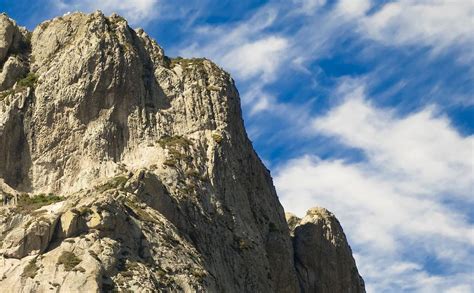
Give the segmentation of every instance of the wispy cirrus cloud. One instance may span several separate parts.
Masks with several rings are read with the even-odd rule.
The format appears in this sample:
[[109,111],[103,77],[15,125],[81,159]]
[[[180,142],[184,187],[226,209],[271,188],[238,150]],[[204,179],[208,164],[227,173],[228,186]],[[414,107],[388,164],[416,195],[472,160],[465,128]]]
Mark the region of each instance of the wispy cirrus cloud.
[[469,59],[461,61],[472,61],[474,54],[471,49],[474,45],[474,35],[471,28],[474,24],[474,1],[450,0],[432,0],[417,1],[401,0],[387,3],[377,10],[372,14],[362,17],[359,21],[362,30],[370,37],[387,45],[394,46],[407,45],[416,46],[423,45],[430,46],[437,53],[453,47],[462,50],[462,55]]
[[248,20],[232,25],[222,25],[217,27],[209,26],[202,26],[195,30],[196,35],[193,43],[187,45],[183,48],[179,50],[179,54],[186,56],[211,56],[214,61],[231,70],[236,77],[243,80],[247,80],[251,78],[256,78],[263,83],[273,81],[275,77],[275,72],[279,70],[280,65],[285,62],[286,57],[284,53],[289,46],[289,42],[287,38],[277,34],[271,33],[266,33],[266,29],[273,25],[278,15],[276,10],[269,7],[259,11]]
[[237,75],[244,79],[255,77],[257,75],[261,75],[264,80],[275,79],[274,72],[280,64],[279,60],[283,59],[283,53],[288,46],[288,42],[284,37],[271,36],[269,37],[262,38],[253,42],[247,43],[225,54],[222,58],[222,62],[234,70]]

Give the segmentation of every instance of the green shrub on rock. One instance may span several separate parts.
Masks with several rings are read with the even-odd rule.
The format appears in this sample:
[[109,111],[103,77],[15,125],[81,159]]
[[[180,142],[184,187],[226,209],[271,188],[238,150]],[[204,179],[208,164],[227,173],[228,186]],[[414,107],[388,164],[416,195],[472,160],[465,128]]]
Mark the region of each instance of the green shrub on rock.
[[34,278],[36,275],[39,269],[39,268],[36,264],[36,259],[32,259],[25,267],[21,276],[27,278]]
[[60,256],[58,259],[58,261],[57,265],[64,265],[65,270],[67,271],[71,271],[82,261],[73,253],[68,251],[64,251]]
[[38,80],[38,77],[35,73],[29,72],[26,77],[18,81],[17,86],[21,87],[19,88],[33,87],[35,86]]

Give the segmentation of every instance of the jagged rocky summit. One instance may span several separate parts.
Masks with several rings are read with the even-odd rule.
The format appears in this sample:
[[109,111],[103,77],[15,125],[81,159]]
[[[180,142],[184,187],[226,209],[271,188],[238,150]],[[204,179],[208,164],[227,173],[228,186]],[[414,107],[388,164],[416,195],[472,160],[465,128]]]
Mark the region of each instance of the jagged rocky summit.
[[169,59],[160,47],[142,29],[134,30],[118,15],[107,17],[97,12],[92,14],[74,13],[42,23],[30,33],[5,15],[0,15],[0,214],[0,287],[2,292],[330,292],[364,292],[364,286],[341,227],[333,215],[322,209],[311,209],[302,220],[290,215],[288,225],[269,173],[255,153],[244,129],[238,93],[231,76],[207,59]]

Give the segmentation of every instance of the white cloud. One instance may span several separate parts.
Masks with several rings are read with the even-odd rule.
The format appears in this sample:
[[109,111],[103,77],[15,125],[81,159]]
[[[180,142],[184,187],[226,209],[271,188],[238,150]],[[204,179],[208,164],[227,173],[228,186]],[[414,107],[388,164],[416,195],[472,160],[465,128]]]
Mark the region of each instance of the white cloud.
[[240,23],[215,27],[204,26],[196,29],[196,33],[199,37],[199,43],[195,43],[180,50],[180,54],[188,57],[195,56],[205,56],[212,59],[221,65],[239,79],[246,80],[254,78],[258,78],[259,82],[264,83],[274,80],[281,64],[289,58],[285,55],[285,51],[290,45],[288,39],[282,36],[264,31],[275,22],[277,15],[273,9],[269,8],[264,8],[249,19]]
[[[365,161],[355,163],[331,159],[323,160],[313,156],[304,156],[285,163],[277,169],[275,183],[285,209],[303,215],[308,208],[317,205],[330,209],[339,217],[356,252],[361,272],[368,282],[370,291],[376,292],[390,288],[394,290],[411,290],[427,292],[435,288],[470,288],[469,267],[470,249],[474,243],[474,229],[465,212],[447,204],[446,199],[455,199],[462,205],[472,204],[473,173],[473,155],[474,137],[462,137],[450,124],[446,118],[435,115],[433,109],[428,108],[404,117],[398,117],[392,110],[376,108],[367,101],[361,86],[350,91],[350,86],[338,91],[346,94],[346,100],[324,116],[313,121],[313,129],[317,134],[335,137],[344,145],[361,151],[366,157]],[[452,272],[445,276],[430,274],[420,261],[422,254],[444,263]],[[459,278],[459,283],[451,283],[450,278]]]
[[[473,155],[474,137],[463,138],[453,129],[446,118],[436,117],[434,109],[429,108],[401,119],[395,117],[395,113],[389,110],[381,110],[375,108],[361,96],[356,95],[334,110],[325,117],[316,119],[313,123],[315,130],[322,133],[338,137],[344,143],[350,146],[362,149],[370,157],[373,164],[388,171],[394,176],[405,176],[417,180],[405,187],[421,192],[436,194],[443,192],[454,191],[459,195],[470,197],[469,191],[473,186],[472,178],[466,175],[472,171],[472,162],[467,159]],[[430,186],[429,190],[424,190],[421,184]]]
[[265,37],[252,42],[245,43],[233,48],[221,58],[223,64],[240,77],[246,79],[254,77],[260,74],[263,75],[264,80],[273,80],[275,77],[274,72],[278,69],[280,62],[284,57],[284,51],[288,46],[288,42],[285,38],[273,36]]
[[291,45],[289,39],[280,35],[265,31],[274,24],[277,19],[277,13],[272,6],[265,6],[251,17],[242,22],[223,25],[215,27],[207,26],[202,26],[195,29],[195,42],[179,50],[179,55],[187,57],[206,56],[227,70],[235,77],[242,81],[246,81],[252,84],[247,91],[242,94],[243,104],[250,107],[250,112],[254,114],[278,106],[272,104],[275,100],[273,96],[265,92],[263,88],[278,77],[281,65],[288,62],[292,56],[288,51]]
[[392,178],[391,173],[365,164],[348,164],[342,161],[323,161],[317,158],[307,156],[289,162],[278,171],[275,181],[283,204],[288,211],[293,211],[301,215],[311,206],[319,205],[332,209],[341,216],[343,224],[347,223],[350,227],[350,235],[358,235],[356,239],[352,239],[355,243],[381,251],[389,250],[394,252],[399,248],[397,242],[400,235],[407,237],[412,236],[429,235],[433,237],[444,237],[466,243],[472,243],[473,239],[466,236],[471,232],[471,228],[462,217],[457,216],[437,201],[418,194],[402,193],[406,182],[397,177]]
[[[435,55],[450,49],[454,49],[460,52],[458,59],[462,63],[472,62],[474,58],[474,35],[471,30],[474,25],[474,1],[456,0],[401,0],[389,1],[375,5],[378,1],[364,0],[339,0],[333,9],[309,20],[308,26],[316,27],[319,29],[312,29],[312,34],[320,36],[322,31],[330,30],[325,35],[331,38],[337,38],[341,31],[350,31],[388,46],[401,46],[430,47]],[[313,50],[309,48],[302,37],[304,46],[310,55]],[[311,39],[311,35],[303,27],[301,32],[305,32],[307,38]],[[317,41],[315,47],[320,47]]]
[[473,57],[472,48],[474,45],[474,35],[471,30],[474,25],[474,1],[454,0],[425,0],[419,1],[402,0],[387,3],[373,14],[360,19],[360,24],[362,29],[369,37],[389,45],[420,45],[431,46],[437,52],[441,51],[449,47],[464,46],[464,53],[469,55],[469,59]]
[[369,0],[340,0],[337,5],[337,11],[343,14],[344,16],[355,17],[364,15],[369,9],[371,6],[371,1]]
[[[437,54],[453,48],[462,52],[459,62],[468,62],[474,60],[474,35],[471,30],[474,25],[474,1],[458,0],[398,0],[382,3],[370,0],[339,0],[332,9],[321,12],[313,8],[323,6],[325,1],[295,0],[295,2],[308,8],[296,10],[302,14],[312,14],[300,31],[306,36],[301,38],[301,34],[295,34],[305,50],[310,56],[314,50],[303,38],[313,39],[312,35],[317,35],[320,39],[322,34],[330,39],[337,38],[343,32],[350,31],[388,46],[427,46],[432,48],[432,52]],[[321,46],[318,41],[313,43],[317,48]],[[309,31],[304,27],[312,27]]]
[[360,270],[367,272],[376,282],[368,282],[366,277],[366,286],[367,292],[419,292],[423,293],[442,292],[455,292],[457,293],[472,292],[473,287],[471,282],[472,278],[469,274],[463,273],[454,273],[448,276],[436,275],[436,276],[428,274],[420,265],[413,263],[400,261],[396,258],[390,259],[391,256],[367,255],[371,262],[363,262],[356,258]]
[[125,17],[131,24],[144,24],[158,15],[158,8],[159,0],[102,0],[98,1],[92,0],[80,0],[82,1],[75,0],[71,1],[61,0],[54,0],[53,2],[56,8],[57,9],[63,12],[77,10],[91,12],[97,10],[101,10],[106,14],[117,13]]

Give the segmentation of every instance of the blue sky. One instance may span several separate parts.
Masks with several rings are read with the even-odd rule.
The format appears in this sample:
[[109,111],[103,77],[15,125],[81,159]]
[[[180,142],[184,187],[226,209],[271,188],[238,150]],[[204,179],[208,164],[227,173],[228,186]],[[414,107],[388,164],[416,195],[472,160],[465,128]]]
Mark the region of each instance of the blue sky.
[[318,205],[328,208],[338,216],[349,239],[369,292],[474,292],[474,230],[473,193],[474,135],[474,2],[469,0],[370,1],[360,0],[211,1],[121,0],[42,0],[0,0],[0,10],[5,11],[20,24],[32,29],[43,20],[77,10],[88,12],[100,9],[106,13],[118,12],[127,18],[132,27],[142,27],[155,38],[169,56],[209,57],[232,74],[240,91],[247,130],[258,152],[272,172],[280,198],[286,210],[303,215],[308,208]]

